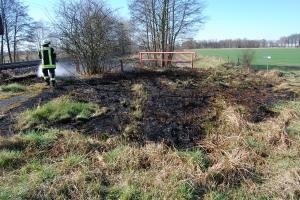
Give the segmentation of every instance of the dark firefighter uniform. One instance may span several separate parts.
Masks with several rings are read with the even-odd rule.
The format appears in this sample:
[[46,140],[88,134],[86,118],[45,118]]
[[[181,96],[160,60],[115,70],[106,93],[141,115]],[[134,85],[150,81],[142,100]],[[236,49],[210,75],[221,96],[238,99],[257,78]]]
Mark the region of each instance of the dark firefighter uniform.
[[[45,82],[46,82],[49,86],[51,81],[51,85],[55,86],[56,82],[55,76],[56,62],[56,53],[55,53],[53,48],[49,46],[50,44],[50,42],[48,41],[44,41],[42,46],[39,52],[39,57],[42,61],[42,70]],[[49,77],[49,72],[50,74],[51,77]]]

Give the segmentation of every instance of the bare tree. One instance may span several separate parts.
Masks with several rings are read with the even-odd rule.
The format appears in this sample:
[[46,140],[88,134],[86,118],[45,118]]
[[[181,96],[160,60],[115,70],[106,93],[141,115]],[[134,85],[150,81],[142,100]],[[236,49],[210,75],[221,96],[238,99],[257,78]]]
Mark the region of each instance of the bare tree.
[[76,63],[80,62],[82,64],[84,73],[91,74],[99,73],[103,71],[107,60],[114,54],[120,41],[119,32],[120,24],[114,15],[112,10],[105,6],[101,0],[86,0],[68,1],[66,0],[61,2],[57,11],[58,16],[55,25],[60,41],[61,39],[62,49],[71,56]]
[[117,52],[121,55],[123,56],[127,54],[131,53],[131,48],[130,48],[132,41],[131,43],[130,32],[129,23],[127,22],[120,22],[119,24],[118,22],[117,28],[118,42],[117,48],[116,51]]
[[22,44],[20,43],[30,40],[31,36],[31,27],[33,23],[33,21],[29,16],[27,10],[27,6],[26,6],[22,3],[18,1],[16,1],[15,5],[13,8],[13,16],[14,16],[12,25],[13,29],[12,39],[13,49],[13,61],[16,62],[17,58],[18,47]]
[[3,63],[4,51],[4,47],[6,44],[6,49],[10,62],[17,61],[17,55],[18,49],[24,42],[28,41],[31,36],[31,31],[30,27],[33,21],[29,16],[27,12],[27,7],[22,1],[16,0],[2,0],[0,5],[1,9],[1,15],[3,24],[4,32],[4,36],[2,36],[1,49],[1,59]]
[[[5,48],[4,47],[4,42],[6,43],[6,47],[8,52],[10,62],[12,62],[12,58],[10,46],[10,40],[11,26],[10,26],[12,22],[12,14],[13,6],[15,5],[15,1],[13,0],[1,0],[1,14],[3,23],[4,33],[4,37],[2,37],[2,45],[1,49]],[[2,58],[4,57],[3,52],[2,50]]]
[[[204,3],[199,0],[142,0],[144,1],[136,0],[131,0],[129,4],[132,20],[139,28],[138,34],[141,47],[149,51],[175,51],[176,42],[179,37],[189,35],[200,28],[204,21],[203,11],[204,7]],[[172,60],[172,54],[168,56]],[[162,56],[162,61],[164,58],[164,53]],[[161,62],[163,66],[166,62]]]

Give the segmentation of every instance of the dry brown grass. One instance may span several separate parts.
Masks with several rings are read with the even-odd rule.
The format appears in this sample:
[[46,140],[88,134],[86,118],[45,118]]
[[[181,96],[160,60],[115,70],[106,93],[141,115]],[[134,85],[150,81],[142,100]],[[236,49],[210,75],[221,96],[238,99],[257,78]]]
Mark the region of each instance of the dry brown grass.
[[142,193],[147,194],[151,194],[155,197],[159,198],[172,199],[177,198],[184,199],[181,189],[185,186],[186,182],[190,182],[192,189],[196,189],[197,185],[197,182],[200,183],[204,173],[196,163],[191,162],[187,162],[181,157],[169,148],[161,144],[147,144],[141,148],[126,146],[120,146],[113,150],[104,154],[103,159],[108,172],[113,180],[119,187],[128,187],[128,184],[136,185],[140,188]]
[[243,149],[235,149],[230,152],[228,151],[223,151],[223,155],[218,155],[218,160],[208,170],[206,177],[206,181],[209,186],[213,188],[218,188],[216,187],[227,189],[234,186],[239,184],[243,181],[245,181],[250,178],[255,176],[255,167],[256,159],[257,155],[253,152]]
[[300,171],[299,166],[298,168],[294,168],[283,171],[279,174],[278,175],[273,177],[267,181],[264,185],[264,186],[263,190],[267,192],[277,196],[277,199],[287,199],[296,200],[300,198]]
[[220,114],[219,123],[219,127],[215,129],[215,131],[207,137],[202,145],[209,152],[209,156],[212,163],[212,166],[208,168],[206,176],[207,184],[214,188],[220,188],[227,189],[255,176],[256,170],[255,166],[259,161],[260,159],[256,152],[248,148],[247,143],[248,124],[247,122],[239,111],[239,107],[228,106],[224,105],[224,111]]
[[247,122],[239,111],[240,107],[238,107],[228,106],[222,113],[220,117],[220,123],[222,127],[221,128],[235,133],[242,132],[247,128]]
[[220,58],[208,56],[201,56],[197,58],[195,63],[196,67],[203,68],[217,68],[226,62],[225,60]]
[[257,75],[259,75],[265,78],[267,78],[274,81],[281,81],[283,77],[284,74],[281,72],[277,70],[271,70],[269,71],[261,71],[257,72]]
[[[288,129],[291,123],[298,120],[299,112],[292,106],[287,106],[280,110],[279,116],[259,123],[252,123],[247,121],[243,115],[243,109],[239,106],[229,106],[223,101],[221,101],[219,107],[223,107],[223,110],[219,116],[219,124],[205,139],[201,145],[208,153],[212,165],[208,168],[205,180],[210,189],[227,190],[235,186],[238,186],[242,183],[254,188],[253,190],[255,194],[266,193],[268,192],[259,189],[259,184],[254,182],[257,178],[262,176],[267,179],[271,178],[269,173],[273,173],[278,170],[274,168],[267,170],[269,164],[271,166],[278,162],[273,163],[267,162],[265,158],[272,157],[278,157],[278,150],[280,155],[284,152],[292,152],[291,156],[298,153],[296,146],[300,141],[294,141],[288,133]],[[267,195],[273,196],[272,192]],[[284,195],[289,192],[283,192]],[[293,160],[295,157],[291,157]]]

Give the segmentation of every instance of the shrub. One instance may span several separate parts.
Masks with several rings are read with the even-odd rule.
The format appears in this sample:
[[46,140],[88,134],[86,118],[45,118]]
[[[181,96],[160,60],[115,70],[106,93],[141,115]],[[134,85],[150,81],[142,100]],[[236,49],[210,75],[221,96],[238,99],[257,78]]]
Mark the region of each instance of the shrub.
[[249,69],[251,67],[254,57],[255,52],[251,50],[247,50],[243,52],[242,58],[242,62],[244,66],[245,67]]

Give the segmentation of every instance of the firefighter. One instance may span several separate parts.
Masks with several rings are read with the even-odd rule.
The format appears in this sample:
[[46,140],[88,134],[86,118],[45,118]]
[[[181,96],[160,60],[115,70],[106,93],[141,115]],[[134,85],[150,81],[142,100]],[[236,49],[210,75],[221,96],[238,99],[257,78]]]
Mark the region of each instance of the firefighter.
[[[50,46],[50,41],[48,40],[44,40],[40,49],[39,53],[39,57],[42,61],[42,70],[44,79],[48,86],[51,83],[52,86],[56,86],[55,72],[56,66],[56,53],[55,53],[53,48],[51,47]],[[50,78],[49,76],[50,73]]]

